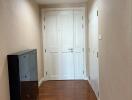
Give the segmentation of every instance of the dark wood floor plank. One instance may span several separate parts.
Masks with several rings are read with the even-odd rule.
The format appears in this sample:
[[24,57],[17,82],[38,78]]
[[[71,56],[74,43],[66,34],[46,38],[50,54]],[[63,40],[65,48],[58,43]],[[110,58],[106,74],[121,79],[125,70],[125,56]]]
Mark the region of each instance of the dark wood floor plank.
[[97,99],[93,91],[88,82],[89,81],[47,81],[43,83],[39,90],[39,100],[97,100]]

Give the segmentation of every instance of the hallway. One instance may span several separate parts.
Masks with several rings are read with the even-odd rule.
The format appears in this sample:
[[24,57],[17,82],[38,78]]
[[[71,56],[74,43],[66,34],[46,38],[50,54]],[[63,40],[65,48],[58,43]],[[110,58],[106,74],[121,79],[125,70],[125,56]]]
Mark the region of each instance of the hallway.
[[37,100],[39,97],[39,100],[132,100],[132,29],[132,0],[0,0],[0,100]]
[[39,100],[97,100],[95,95],[91,87],[88,82],[89,81],[85,81],[81,80],[83,81],[47,81],[42,84],[39,90]]

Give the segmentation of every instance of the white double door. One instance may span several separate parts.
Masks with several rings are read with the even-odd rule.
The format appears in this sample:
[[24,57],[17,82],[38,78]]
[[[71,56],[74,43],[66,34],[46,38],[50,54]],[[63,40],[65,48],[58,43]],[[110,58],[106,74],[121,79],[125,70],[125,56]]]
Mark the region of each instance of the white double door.
[[46,11],[44,14],[43,21],[44,19],[44,51],[45,59],[44,57],[45,63],[45,69],[44,67],[45,76],[46,80],[69,80],[80,79],[84,79],[84,70],[85,72],[84,63],[84,33],[85,29],[84,18],[84,10],[80,9],[78,10],[70,10],[52,11]]

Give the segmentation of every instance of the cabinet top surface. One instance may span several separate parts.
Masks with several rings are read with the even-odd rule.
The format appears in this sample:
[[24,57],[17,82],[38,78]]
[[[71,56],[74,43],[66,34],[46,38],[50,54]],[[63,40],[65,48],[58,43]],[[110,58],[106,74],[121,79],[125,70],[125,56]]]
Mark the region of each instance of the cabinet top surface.
[[19,55],[17,56],[21,55],[31,52],[36,52],[38,50],[34,49],[27,49],[29,50],[25,50],[14,53],[8,55]]

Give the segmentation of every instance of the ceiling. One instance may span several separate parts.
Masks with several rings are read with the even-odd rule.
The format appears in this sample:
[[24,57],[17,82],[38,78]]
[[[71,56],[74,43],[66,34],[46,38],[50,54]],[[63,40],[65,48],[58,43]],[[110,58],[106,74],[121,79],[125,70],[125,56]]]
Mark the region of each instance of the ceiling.
[[38,2],[36,3],[43,4],[58,4],[71,3],[82,3],[88,1],[86,0],[35,0]]

